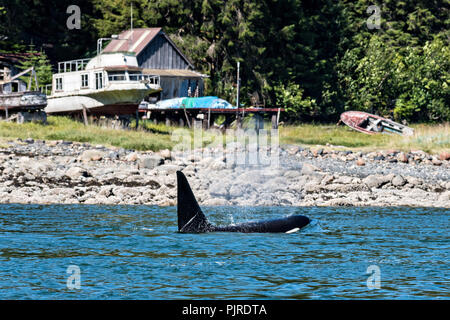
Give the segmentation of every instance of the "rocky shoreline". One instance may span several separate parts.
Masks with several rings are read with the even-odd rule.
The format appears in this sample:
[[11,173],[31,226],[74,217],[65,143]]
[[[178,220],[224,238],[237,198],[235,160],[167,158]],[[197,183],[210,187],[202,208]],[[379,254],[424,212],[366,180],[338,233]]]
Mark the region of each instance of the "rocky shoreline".
[[[200,204],[206,206],[226,205],[249,206],[377,206],[450,207],[450,154],[445,152],[439,155],[431,155],[421,151],[403,153],[395,150],[372,152],[337,151],[330,148],[302,148],[298,146],[283,146],[278,150],[272,150],[272,154],[279,152],[279,166],[244,166],[227,162],[222,150],[208,150],[213,154],[205,157],[166,150],[158,152],[142,152],[64,141],[36,141],[29,139],[23,141],[19,139],[7,143],[0,148],[0,203],[39,204],[64,204],[147,205],[176,206],[176,170],[182,170],[188,178]],[[233,151],[239,153],[239,145]]]

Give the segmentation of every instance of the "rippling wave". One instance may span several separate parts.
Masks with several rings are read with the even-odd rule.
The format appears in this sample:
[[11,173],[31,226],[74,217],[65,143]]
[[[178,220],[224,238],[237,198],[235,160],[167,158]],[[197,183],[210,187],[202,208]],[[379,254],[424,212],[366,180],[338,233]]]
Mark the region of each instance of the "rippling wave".
[[[449,298],[449,211],[445,209],[411,208],[306,208],[216,207],[204,209],[211,222],[217,225],[224,225],[298,214],[304,214],[313,219],[309,226],[293,234],[251,234],[229,233],[177,234],[176,208],[165,208],[142,206],[20,205],[0,205],[0,299],[336,299],[397,299]],[[80,289],[70,288],[69,266],[76,266],[80,269],[79,279]],[[380,289],[371,288],[369,266],[378,266]]]

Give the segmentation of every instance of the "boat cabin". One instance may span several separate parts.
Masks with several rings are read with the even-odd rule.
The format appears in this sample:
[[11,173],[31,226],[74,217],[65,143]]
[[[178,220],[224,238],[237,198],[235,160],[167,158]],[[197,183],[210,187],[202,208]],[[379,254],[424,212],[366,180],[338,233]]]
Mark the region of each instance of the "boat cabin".
[[143,73],[147,75],[157,75],[160,77],[162,90],[156,99],[148,99],[151,103],[155,103],[159,100],[163,100],[181,97],[202,97],[204,94],[204,80],[208,76],[196,71],[192,62],[182,52],[165,32],[160,28],[137,28],[139,29],[127,30],[119,34],[118,39],[114,39],[107,45],[103,51],[105,53],[114,53],[126,51],[132,52],[136,55],[137,65],[143,69]]
[[23,92],[27,90],[27,83],[21,79],[17,79],[10,81],[10,79],[20,72],[16,65],[20,60],[14,58],[11,54],[0,54],[0,93],[6,93]]
[[101,54],[92,59],[84,59],[68,61],[58,63],[58,73],[53,75],[52,96],[70,92],[77,93],[85,93],[89,91],[96,91],[101,90],[107,87],[111,84],[125,84],[135,82],[145,82],[151,84],[159,84],[159,77],[151,75],[144,75],[141,68],[137,66],[136,58],[133,54],[127,53],[115,53],[113,54]]

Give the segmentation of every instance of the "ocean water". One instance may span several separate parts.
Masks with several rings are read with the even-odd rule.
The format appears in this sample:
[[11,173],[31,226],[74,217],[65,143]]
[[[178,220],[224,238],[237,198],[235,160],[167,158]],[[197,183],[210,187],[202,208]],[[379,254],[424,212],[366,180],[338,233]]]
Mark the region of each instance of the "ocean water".
[[148,206],[0,205],[0,299],[440,299],[450,298],[449,238],[449,210],[432,208],[360,208],[222,207],[202,208],[213,224],[227,224],[274,218],[295,214],[303,214],[313,219],[312,224],[299,232],[291,234],[251,234],[231,233],[177,234],[176,207],[164,208]]

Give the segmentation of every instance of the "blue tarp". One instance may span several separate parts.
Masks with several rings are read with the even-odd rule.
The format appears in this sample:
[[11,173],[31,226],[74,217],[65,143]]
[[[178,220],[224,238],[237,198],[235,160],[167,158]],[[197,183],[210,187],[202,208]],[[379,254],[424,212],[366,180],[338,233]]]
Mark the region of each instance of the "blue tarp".
[[165,100],[161,101],[156,104],[158,109],[167,109],[180,108],[193,109],[197,108],[214,109],[236,109],[236,107],[232,105],[228,102],[224,100],[214,96],[206,96],[208,97],[190,98],[178,98]]

